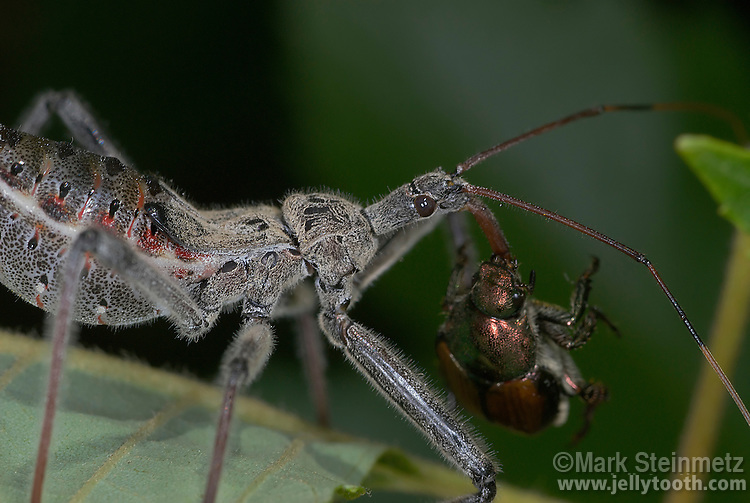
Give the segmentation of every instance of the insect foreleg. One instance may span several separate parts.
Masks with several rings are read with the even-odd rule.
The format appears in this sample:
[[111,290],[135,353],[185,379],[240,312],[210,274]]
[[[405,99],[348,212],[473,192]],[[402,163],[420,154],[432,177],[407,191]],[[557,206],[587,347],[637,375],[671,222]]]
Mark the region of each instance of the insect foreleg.
[[441,452],[451,462],[470,477],[479,492],[461,499],[462,502],[491,502],[496,494],[495,477],[498,469],[485,451],[478,439],[412,367],[384,338],[373,331],[353,321],[345,314],[324,313],[320,315],[321,326],[335,345],[339,346],[350,360],[381,394],[385,397],[415,425]]

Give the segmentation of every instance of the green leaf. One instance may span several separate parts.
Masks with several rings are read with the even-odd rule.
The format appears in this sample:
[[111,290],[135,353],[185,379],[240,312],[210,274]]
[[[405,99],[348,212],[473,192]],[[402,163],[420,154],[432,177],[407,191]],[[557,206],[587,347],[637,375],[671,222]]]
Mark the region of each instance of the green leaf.
[[[221,393],[215,387],[133,363],[79,350],[71,350],[66,366],[62,404],[57,411],[52,452],[44,488],[44,501],[198,501],[203,491]],[[245,396],[239,401],[219,495],[221,501],[329,501],[343,486],[353,495],[386,447],[319,428]],[[47,344],[24,337],[3,335],[0,341],[3,352],[0,356],[0,440],[3,454],[0,458],[0,501],[25,501],[28,497],[38,438],[48,359]]]
[[[44,502],[71,501],[199,501],[203,491],[221,395],[219,388],[122,359],[73,348],[68,351],[61,404],[57,411],[51,456],[44,487]],[[468,478],[444,465],[408,456],[395,449],[316,426],[252,398],[242,396],[238,401],[219,493],[219,501],[319,502],[356,499],[372,490],[411,493],[443,498],[470,493],[473,488]],[[50,349],[45,342],[0,332],[0,502],[27,501],[31,488]],[[503,485],[503,501],[515,500],[523,492]],[[539,496],[526,494],[524,500],[543,501]]]
[[750,153],[747,149],[728,142],[701,135],[681,135],[676,142],[676,148],[678,152],[707,188],[719,205],[718,212],[746,233],[750,232]]

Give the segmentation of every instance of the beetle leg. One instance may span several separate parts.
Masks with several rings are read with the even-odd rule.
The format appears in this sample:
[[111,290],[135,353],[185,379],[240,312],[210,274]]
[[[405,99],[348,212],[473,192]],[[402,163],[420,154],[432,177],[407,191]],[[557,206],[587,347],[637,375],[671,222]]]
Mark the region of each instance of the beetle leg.
[[[574,386],[578,394],[587,406],[583,416],[584,421],[583,424],[571,441],[571,445],[575,445],[586,436],[590,428],[593,419],[593,415],[597,406],[603,402],[609,400],[609,395],[608,390],[604,384],[600,382],[593,382],[587,383],[583,382]],[[572,384],[569,379],[567,384]]]
[[539,301],[534,301],[538,308],[538,322],[542,329],[546,333],[561,347],[568,350],[576,349],[584,345],[589,340],[599,321],[604,322],[615,334],[619,335],[618,330],[610,320],[597,308],[588,304],[588,299],[591,289],[591,277],[598,269],[598,259],[594,257],[590,265],[577,279],[571,298],[571,306],[569,311],[555,305]]

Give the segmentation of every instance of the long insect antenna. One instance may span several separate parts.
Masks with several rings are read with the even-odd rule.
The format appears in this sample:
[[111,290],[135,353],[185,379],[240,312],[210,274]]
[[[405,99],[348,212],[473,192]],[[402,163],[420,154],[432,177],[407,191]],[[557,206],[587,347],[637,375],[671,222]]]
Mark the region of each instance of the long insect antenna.
[[732,129],[739,143],[744,145],[748,143],[748,137],[743,122],[733,113],[723,108],[709,104],[693,102],[673,102],[671,103],[603,105],[592,107],[548,123],[496,145],[469,158],[457,166],[454,175],[461,175],[479,163],[524,141],[582,119],[590,118],[613,112],[666,111],[688,111],[701,113],[715,117],[728,123]]
[[653,265],[645,255],[602,233],[588,227],[578,222],[536,205],[490,189],[469,184],[465,184],[462,189],[468,193],[505,203],[560,223],[591,237],[614,248],[647,267],[650,272],[678,314],[702,352],[704,356],[719,378],[736,404],[748,425],[750,426],[750,413],[729,379],[695,329],[682,308]]

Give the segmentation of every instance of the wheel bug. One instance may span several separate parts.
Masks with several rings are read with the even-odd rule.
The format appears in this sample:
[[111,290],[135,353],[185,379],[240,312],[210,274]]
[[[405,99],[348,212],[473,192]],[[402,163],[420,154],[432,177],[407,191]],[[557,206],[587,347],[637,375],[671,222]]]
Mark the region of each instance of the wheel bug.
[[[332,345],[342,350],[359,371],[412,422],[449,461],[471,478],[478,492],[461,500],[488,502],[495,497],[497,465],[472,432],[384,338],[348,317],[348,311],[365,289],[440,221],[440,217],[467,210],[475,217],[497,254],[501,253],[498,224],[479,196],[513,205],[564,224],[616,248],[647,267],[676,310],[750,424],[748,411],[650,262],[642,254],[576,222],[515,198],[465,182],[461,175],[479,162],[525,139],[576,120],[614,111],[671,108],[667,106],[611,106],[592,108],[551,123],[469,158],[450,174],[439,169],[420,176],[366,207],[330,193],[297,193],[285,198],[281,208],[262,206],[205,211],[195,209],[158,178],[137,173],[122,162],[125,158],[101,131],[94,118],[72,93],[45,93],[36,102],[17,130],[0,126],[0,218],[4,251],[0,280],[23,299],[55,314],[51,332],[53,353],[31,501],[40,501],[66,344],[74,321],[92,324],[129,325],[166,315],[174,322],[181,337],[194,340],[210,330],[224,305],[242,302],[242,326],[224,359],[225,397],[218,425],[204,501],[216,500],[234,399],[239,387],[249,384],[261,371],[272,350],[273,336],[270,319],[285,315],[290,294],[305,278],[314,277],[320,312],[318,323]],[[55,142],[37,137],[53,113],[59,116],[86,151],[64,142]]]

